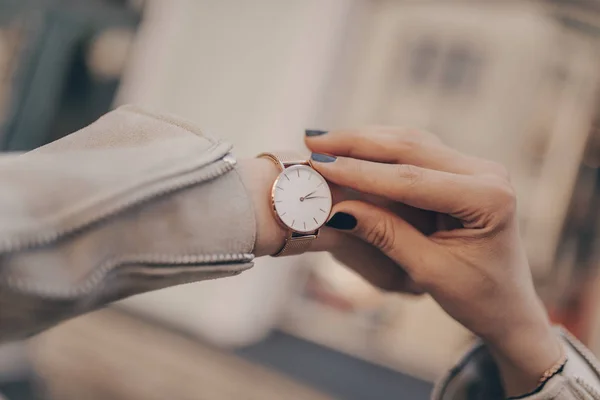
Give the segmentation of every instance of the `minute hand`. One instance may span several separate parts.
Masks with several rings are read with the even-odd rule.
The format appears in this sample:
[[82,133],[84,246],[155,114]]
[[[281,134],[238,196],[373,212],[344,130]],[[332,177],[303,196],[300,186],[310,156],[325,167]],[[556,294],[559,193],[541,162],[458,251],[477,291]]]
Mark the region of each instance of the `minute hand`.
[[310,197],[312,195],[317,192],[317,190],[313,190],[313,191],[302,197],[304,198],[305,198],[305,199]]
[[304,200],[319,198],[328,198],[325,196],[310,196],[308,197],[303,198],[306,199]]

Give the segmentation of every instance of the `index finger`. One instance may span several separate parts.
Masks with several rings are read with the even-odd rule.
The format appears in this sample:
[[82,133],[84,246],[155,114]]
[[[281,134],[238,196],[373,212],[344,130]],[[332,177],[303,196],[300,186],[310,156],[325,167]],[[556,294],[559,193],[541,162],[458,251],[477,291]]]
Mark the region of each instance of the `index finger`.
[[417,208],[449,214],[461,219],[466,218],[468,205],[475,205],[487,195],[486,187],[480,184],[474,177],[429,169],[404,164],[398,165],[373,162],[344,157],[329,157],[330,162],[325,162],[323,156],[312,154],[312,166],[327,179],[336,184],[348,187],[361,192],[385,197],[392,200],[401,202]]
[[329,154],[385,163],[408,164],[430,169],[462,174],[476,174],[478,170],[478,163],[473,162],[472,157],[468,156],[442,144],[435,136],[426,132],[421,132],[410,129],[365,129],[359,130],[353,129],[332,131],[320,135],[306,136],[305,141],[308,148],[313,152]]

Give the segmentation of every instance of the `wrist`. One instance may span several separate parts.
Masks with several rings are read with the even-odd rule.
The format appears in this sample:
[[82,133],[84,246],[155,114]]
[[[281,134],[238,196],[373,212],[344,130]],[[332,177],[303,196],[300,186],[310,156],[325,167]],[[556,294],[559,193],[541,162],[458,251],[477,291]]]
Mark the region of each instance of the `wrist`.
[[283,245],[285,241],[286,232],[276,219],[272,209],[271,200],[271,192],[272,186],[277,177],[280,172],[274,163],[266,159],[255,158],[240,160],[238,164],[238,171],[250,198],[253,206],[256,222],[256,237],[254,249],[255,256],[261,256],[275,254]]
[[513,330],[506,333],[504,337],[484,340],[490,351],[495,361],[502,379],[506,396],[516,396],[531,392],[537,387],[543,374],[559,360],[563,354],[562,343],[551,327],[544,313],[544,318],[519,327],[515,326]]

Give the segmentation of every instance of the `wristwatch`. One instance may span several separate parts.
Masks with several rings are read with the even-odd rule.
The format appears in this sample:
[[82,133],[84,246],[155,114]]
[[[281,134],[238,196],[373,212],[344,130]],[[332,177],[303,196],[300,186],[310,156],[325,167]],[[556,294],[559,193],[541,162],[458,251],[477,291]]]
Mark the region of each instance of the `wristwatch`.
[[284,245],[274,256],[284,256],[301,254],[308,250],[311,244],[318,236],[320,228],[327,222],[332,206],[332,197],[330,189],[325,179],[312,167],[310,162],[293,153],[262,153],[256,157],[269,159],[277,165],[281,171],[272,186],[271,195],[272,209],[278,222],[288,231]]

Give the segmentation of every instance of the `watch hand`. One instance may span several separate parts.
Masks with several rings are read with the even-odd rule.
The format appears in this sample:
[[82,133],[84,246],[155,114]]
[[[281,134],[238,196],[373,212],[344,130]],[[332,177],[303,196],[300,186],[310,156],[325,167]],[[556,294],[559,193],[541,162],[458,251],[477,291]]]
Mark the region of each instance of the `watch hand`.
[[304,198],[305,200],[309,199],[322,198],[328,198],[325,196],[314,196],[310,197],[306,197]]
[[304,196],[300,197],[300,201],[302,202],[317,191],[319,189],[315,189],[315,190]]

